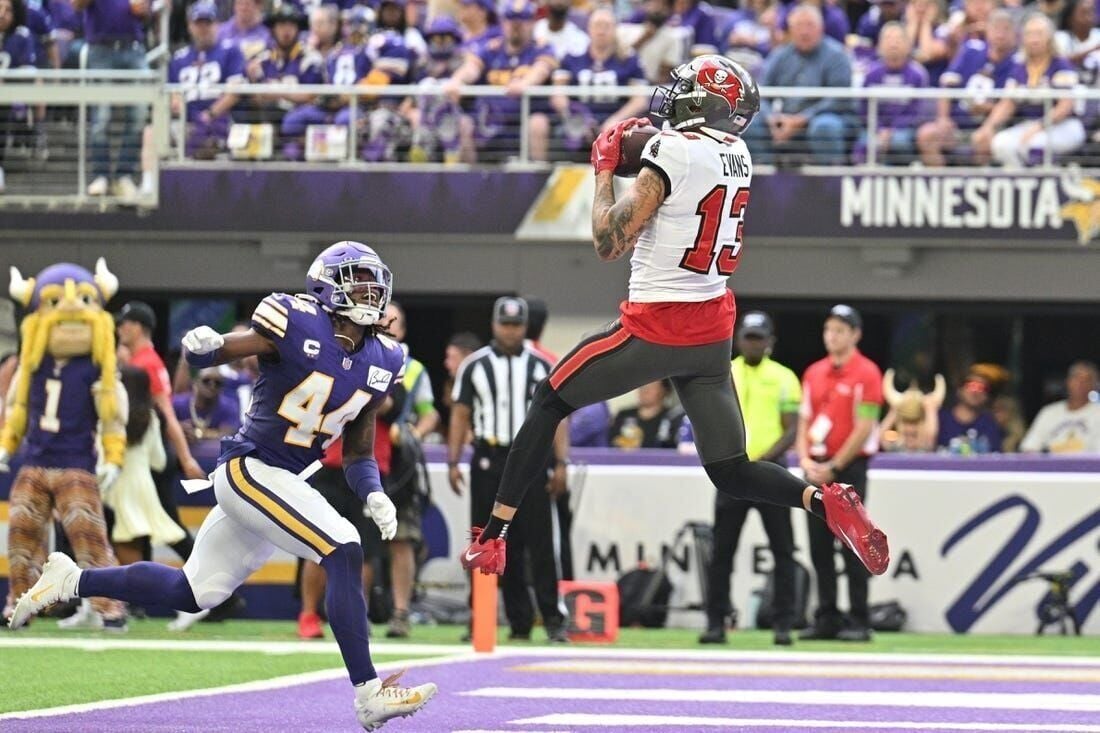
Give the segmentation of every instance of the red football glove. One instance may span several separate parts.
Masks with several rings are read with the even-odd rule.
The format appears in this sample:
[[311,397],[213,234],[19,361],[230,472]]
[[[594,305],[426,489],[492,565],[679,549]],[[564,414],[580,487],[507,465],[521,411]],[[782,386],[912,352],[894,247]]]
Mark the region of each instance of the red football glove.
[[649,118],[628,118],[599,134],[592,144],[590,160],[597,174],[603,172],[613,172],[618,166],[620,162],[621,150],[620,150],[623,133],[630,128],[650,124]]

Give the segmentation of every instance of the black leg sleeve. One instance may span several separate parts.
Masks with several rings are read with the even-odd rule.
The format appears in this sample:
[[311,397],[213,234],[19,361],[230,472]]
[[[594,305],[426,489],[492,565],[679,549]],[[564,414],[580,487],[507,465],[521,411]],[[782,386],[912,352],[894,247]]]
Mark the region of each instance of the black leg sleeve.
[[803,493],[809,484],[793,475],[786,469],[774,463],[759,461],[749,461],[743,456],[707,463],[703,466],[717,489],[732,498],[781,506],[804,509]]
[[575,409],[559,397],[548,381],[544,380],[537,388],[525,421],[513,440],[496,498],[499,503],[512,507],[519,507],[528,491],[541,489],[546,484],[546,468],[553,453],[554,438],[558,424]]

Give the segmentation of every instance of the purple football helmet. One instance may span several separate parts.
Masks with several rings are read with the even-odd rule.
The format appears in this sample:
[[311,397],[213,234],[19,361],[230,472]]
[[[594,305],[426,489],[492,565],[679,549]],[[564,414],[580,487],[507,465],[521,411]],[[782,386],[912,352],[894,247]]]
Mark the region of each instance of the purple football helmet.
[[306,278],[306,292],[317,300],[325,308],[347,318],[358,325],[369,326],[379,321],[384,315],[392,290],[392,273],[372,248],[360,242],[342,241],[330,246],[320,253],[309,268]]

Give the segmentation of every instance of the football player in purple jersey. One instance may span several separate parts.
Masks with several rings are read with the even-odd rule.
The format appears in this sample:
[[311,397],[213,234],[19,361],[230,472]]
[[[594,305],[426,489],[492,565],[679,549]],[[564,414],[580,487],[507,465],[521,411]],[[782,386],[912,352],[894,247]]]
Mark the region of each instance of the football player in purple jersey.
[[415,713],[437,692],[432,683],[410,688],[397,686],[395,677],[379,680],[369,652],[367,614],[362,583],[363,554],[358,533],[308,482],[327,446],[343,435],[343,467],[349,487],[363,500],[384,541],[393,538],[397,528],[396,509],[384,492],[373,450],[376,412],[403,376],[404,351],[378,327],[391,294],[392,274],[373,249],[361,243],[345,241],[330,246],[314,260],[305,278],[304,294],[272,293],[254,310],[249,331],[222,334],[202,325],[183,337],[184,356],[193,367],[205,368],[249,356],[260,357],[260,373],[245,422],[235,436],[225,440],[216,470],[202,488],[213,485],[217,503],[200,528],[192,555],[181,570],[149,561],[103,570],[80,570],[66,555],[52,553],[39,581],[18,600],[10,622],[13,629],[50,604],[76,597],[101,596],[146,605],[166,605],[189,613],[217,605],[264,563],[276,548],[321,564],[327,575],[326,605],[328,618],[352,682],[356,714],[362,727],[372,731],[388,719]]
[[185,87],[183,94],[173,96],[173,114],[178,115],[181,104],[186,104],[186,151],[189,156],[210,159],[224,147],[230,121],[229,113],[239,100],[236,94],[207,90],[210,85],[243,83],[245,60],[238,46],[230,41],[218,42],[217,6],[210,0],[201,0],[188,7],[188,32],[192,41],[191,45],[176,52],[169,65],[168,81]]

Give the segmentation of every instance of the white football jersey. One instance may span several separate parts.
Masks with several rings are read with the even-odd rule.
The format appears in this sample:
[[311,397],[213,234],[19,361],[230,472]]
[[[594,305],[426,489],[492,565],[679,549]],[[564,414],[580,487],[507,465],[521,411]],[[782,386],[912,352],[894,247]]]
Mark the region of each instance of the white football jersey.
[[665,130],[652,138],[643,151],[642,163],[659,174],[666,183],[666,198],[653,219],[641,233],[632,256],[628,299],[632,302],[701,302],[721,296],[726,292],[726,282],[737,266],[742,245],[743,221],[748,202],[752,168],[749,151],[741,138],[705,128],[701,131],[685,132]]

